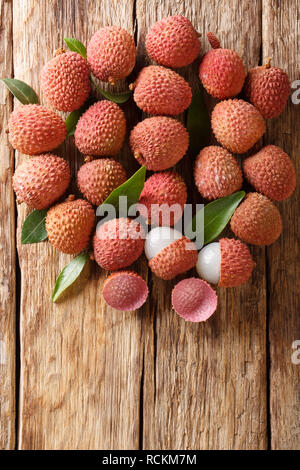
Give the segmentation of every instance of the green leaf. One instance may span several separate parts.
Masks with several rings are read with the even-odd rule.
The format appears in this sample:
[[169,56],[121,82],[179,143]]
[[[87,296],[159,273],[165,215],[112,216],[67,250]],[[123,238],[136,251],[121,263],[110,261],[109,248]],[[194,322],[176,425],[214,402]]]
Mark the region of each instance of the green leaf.
[[86,47],[78,40],[74,38],[65,37],[64,40],[66,44],[71,51],[79,53],[82,57],[86,59]]
[[132,95],[132,91],[129,90],[121,93],[114,94],[107,91],[101,89],[96,83],[95,79],[91,74],[91,80],[95,87],[98,92],[102,94],[103,97],[118,104],[122,104],[126,102]]
[[68,115],[65,121],[66,126],[67,130],[67,135],[68,137],[74,135],[77,123],[82,113],[81,114],[80,110],[74,110]]
[[29,214],[25,220],[23,224],[21,236],[21,243],[24,244],[38,243],[46,239],[47,239],[48,235],[46,230],[45,223],[47,212],[46,210],[35,210]]
[[119,207],[119,196],[127,196],[127,209],[132,205],[137,203],[144,186],[145,181],[146,169],[143,165],[136,173],[124,183],[113,191],[104,202],[103,204],[112,204],[117,210]]
[[7,86],[7,87],[11,92],[21,103],[25,105],[28,104],[37,104],[39,103],[39,99],[35,91],[28,85],[24,82],[20,80],[11,78],[4,78],[0,80]]
[[56,281],[54,289],[52,295],[52,301],[55,302],[64,298],[71,293],[73,294],[78,292],[79,288],[86,282],[89,276],[90,272],[90,262],[88,253],[82,253],[75,258],[67,265],[63,269],[60,273]]
[[203,96],[202,90],[199,89],[194,93],[191,104],[188,111],[187,122],[187,129],[189,133],[190,141],[190,152],[192,157],[196,157],[202,148],[207,145],[210,134],[210,120],[208,112],[204,101]]

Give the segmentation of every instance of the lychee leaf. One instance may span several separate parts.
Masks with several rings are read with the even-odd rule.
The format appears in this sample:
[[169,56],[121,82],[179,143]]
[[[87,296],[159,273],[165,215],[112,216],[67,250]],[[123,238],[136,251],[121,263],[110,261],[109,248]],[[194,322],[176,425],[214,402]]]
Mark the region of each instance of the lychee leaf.
[[191,104],[188,110],[187,121],[187,129],[189,133],[190,141],[189,151],[192,157],[196,157],[202,148],[207,145],[210,134],[210,120],[206,106],[204,101],[203,94],[202,90],[198,89],[193,95]]
[[38,243],[47,239],[48,235],[46,229],[45,224],[47,212],[46,210],[35,210],[29,214],[25,220],[22,227],[21,238],[21,244],[27,244]]
[[39,104],[39,99],[35,91],[28,85],[24,82],[20,80],[12,78],[4,78],[0,80],[7,86],[7,87],[11,92],[21,103],[25,105],[30,104]]
[[63,269],[60,273],[56,281],[54,289],[52,295],[52,301],[55,302],[61,300],[67,296],[67,294],[78,292],[78,291],[87,280],[90,273],[90,269],[84,269],[90,267],[90,261],[88,253],[82,253],[75,258],[67,265]]
[[67,135],[68,137],[74,135],[76,128],[77,123],[82,113],[81,114],[80,110],[74,110],[68,115],[65,121],[66,126],[67,130]]
[[117,104],[122,104],[126,102],[132,95],[132,91],[128,90],[120,93],[111,93],[100,88],[97,84],[94,77],[91,74],[91,80],[95,87],[98,92],[105,98]]
[[65,37],[64,40],[66,44],[71,51],[79,53],[82,57],[86,59],[87,54],[86,53],[86,47],[78,40],[74,38]]

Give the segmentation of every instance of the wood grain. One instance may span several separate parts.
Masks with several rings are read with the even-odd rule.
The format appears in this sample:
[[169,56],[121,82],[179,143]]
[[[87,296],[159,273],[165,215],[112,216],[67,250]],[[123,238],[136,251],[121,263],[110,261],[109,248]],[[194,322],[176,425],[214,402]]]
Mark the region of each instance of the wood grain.
[[[0,89],[0,197],[1,202],[0,217],[0,337],[0,449],[13,449],[15,442],[15,388],[16,320],[16,279],[15,266],[16,262],[15,239],[15,210],[14,195],[12,189],[11,178],[14,166],[14,158],[13,151],[8,142],[6,131],[9,115],[12,109],[12,98],[5,86],[1,82]],[[13,72],[12,55],[12,3],[0,0],[0,77],[11,77]]]

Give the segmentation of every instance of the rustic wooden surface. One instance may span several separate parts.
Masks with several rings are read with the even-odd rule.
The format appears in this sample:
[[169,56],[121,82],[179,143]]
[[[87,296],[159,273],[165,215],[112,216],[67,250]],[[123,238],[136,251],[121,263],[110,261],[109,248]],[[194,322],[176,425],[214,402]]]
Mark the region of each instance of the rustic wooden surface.
[[[58,273],[71,257],[59,253],[47,243],[21,246],[20,229],[28,211],[24,205],[18,206],[16,236],[14,226],[15,207],[10,176],[14,169],[13,155],[4,132],[13,101],[3,86],[1,92],[1,226],[0,406],[0,447],[27,449],[272,449],[300,448],[299,423],[300,400],[299,379],[300,366],[292,363],[292,342],[300,339],[299,316],[299,192],[280,206],[284,224],[284,235],[269,249],[250,248],[258,264],[253,277],[243,288],[219,291],[219,309],[207,324],[191,325],[179,319],[170,307],[170,292],[175,282],[161,282],[148,272],[145,260],[140,260],[134,267],[149,280],[151,299],[140,312],[120,314],[105,306],[101,297],[101,286],[107,274],[96,269],[88,285],[78,296],[56,305],[51,304],[50,294]],[[296,0],[281,2],[277,0],[233,1],[155,1],[131,0],[107,1],[62,0],[42,1],[0,0],[1,22],[1,76],[14,76],[29,83],[39,92],[39,75],[42,66],[63,43],[63,36],[75,37],[86,43],[94,31],[104,25],[119,24],[135,35],[138,42],[137,70],[149,60],[144,55],[144,41],[147,30],[155,21],[169,14],[183,14],[189,17],[199,32],[216,31],[225,47],[233,47],[241,54],[247,66],[254,66],[270,55],[274,63],[287,69],[292,80],[299,78],[296,65],[299,57],[299,7]],[[290,103],[280,118],[269,123],[265,142],[281,145],[289,152],[296,164],[299,151],[299,106]],[[74,174],[83,161],[70,138],[56,153],[67,158]],[[126,144],[119,157],[130,175],[137,166]],[[142,117],[132,102],[124,106],[129,129]],[[192,161],[188,156],[177,166],[190,187]],[[196,86],[197,63],[181,72]],[[21,278],[16,291],[15,276],[20,268]],[[15,357],[20,367],[15,378]],[[25,157],[16,154],[16,165]],[[15,311],[15,297],[20,300]],[[215,103],[208,97],[209,107]],[[17,258],[15,248],[15,235],[17,242]],[[19,415],[15,421],[15,407]]]

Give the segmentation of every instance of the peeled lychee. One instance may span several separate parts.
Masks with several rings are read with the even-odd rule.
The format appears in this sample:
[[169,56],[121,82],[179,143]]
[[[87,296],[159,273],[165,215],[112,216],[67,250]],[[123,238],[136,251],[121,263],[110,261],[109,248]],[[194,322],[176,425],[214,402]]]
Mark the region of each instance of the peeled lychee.
[[104,202],[111,192],[126,181],[126,172],[121,164],[113,159],[109,158],[110,159],[100,159],[86,162],[78,171],[77,178],[78,187],[86,199],[93,204],[98,206]]
[[34,104],[20,105],[11,115],[8,125],[9,140],[13,148],[24,154],[31,155],[37,155],[57,148],[66,138],[66,125],[60,116],[50,109],[44,106]]
[[172,118],[159,116],[148,118],[138,123],[131,132],[130,137],[130,145],[135,157],[140,164],[145,166],[149,170],[157,171],[169,168],[176,164],[185,154],[188,148],[189,142],[189,136],[187,131],[183,125],[178,121]]
[[246,282],[251,276],[254,265],[249,249],[245,243],[235,239],[222,238],[218,242],[214,242],[207,245],[199,252],[197,264],[196,266],[199,276],[209,282],[216,284],[220,287],[236,287]]
[[168,67],[174,68],[187,66],[192,63],[196,59],[200,52],[201,47],[200,46],[199,35],[189,20],[180,15],[166,17],[155,23],[149,31],[146,38],[146,49],[149,56],[159,64]]
[[79,109],[87,99],[90,92],[90,69],[86,60],[78,53],[60,49],[56,54],[54,58],[47,63],[44,67],[41,74],[41,86],[47,102],[56,109],[62,111],[71,111]]
[[244,200],[236,210],[231,220],[230,226],[235,235],[247,243],[262,246],[274,243],[280,235],[282,230],[282,222],[280,214],[276,206],[264,195],[256,193],[249,193]]
[[293,163],[288,155],[279,147],[272,145],[267,145],[254,155],[246,159],[243,166],[245,177],[257,191],[263,194],[273,200],[280,201],[289,197],[295,189],[296,185],[296,173]]
[[142,226],[137,222],[128,218],[121,218],[117,219],[112,219],[103,223],[98,227],[93,240],[95,260],[101,268],[113,271],[125,268],[137,260],[143,251],[145,240],[145,235]]
[[18,203],[24,202],[30,207],[38,210],[47,208],[63,195],[68,187],[70,182],[70,169],[68,164],[64,159],[52,154],[46,154],[34,157],[29,160],[25,161],[18,166],[13,177],[13,188],[17,196]]
[[130,74],[134,67],[136,59],[136,49],[133,37],[124,29],[116,26],[107,26],[98,30],[92,37],[87,47],[87,59],[91,67],[93,74],[100,80],[114,85],[116,81],[126,77]]
[[274,118],[280,115],[285,107],[290,93],[290,84],[288,76],[281,68],[271,67],[270,59],[266,65],[255,67],[249,70],[245,83],[245,93],[250,102],[258,109],[264,118]]
[[242,100],[234,99],[232,100],[226,100],[218,103],[213,110],[211,119],[212,129],[218,142],[232,152],[238,154],[247,152],[262,136],[265,132],[266,128],[264,119],[258,110],[252,105]]
[[120,272],[115,272],[108,277],[104,283],[102,293],[104,299],[108,305],[117,310],[124,311],[133,311],[141,307],[145,303],[148,296],[148,288],[146,283],[142,277],[133,271],[122,271]]
[[145,255],[149,261],[148,264],[151,270],[156,276],[165,280],[169,280],[186,271],[187,271],[195,266],[197,261],[197,249],[193,242],[176,230],[169,227],[156,227],[149,232],[146,238],[145,245]]
[[150,66],[142,68],[135,82],[130,85],[130,89],[134,89],[134,99],[138,107],[148,114],[159,115],[178,115],[188,108],[191,102],[192,94],[190,86],[186,80],[174,71],[160,66]]
[[77,254],[87,247],[92,230],[94,226],[95,216],[93,208],[87,201],[80,199],[74,200],[74,196],[70,195],[66,201],[49,209],[46,219],[46,229],[48,233],[48,238],[50,243],[61,252],[69,254]]
[[78,149],[83,153],[87,155],[108,156],[114,156],[120,151],[125,137],[126,129],[126,122],[124,114],[121,108],[116,104],[111,101],[106,100],[102,100],[89,107],[87,111],[82,115],[77,124],[75,132],[75,143]]
[[203,149],[196,158],[194,170],[194,175],[195,183],[201,195],[205,198],[209,200],[220,198],[231,194],[241,188],[243,179],[241,170],[236,160],[227,150],[217,146],[208,146]]
[[246,72],[241,57],[234,50],[221,48],[218,39],[211,33],[208,34],[209,41],[213,49],[204,55],[199,67],[199,76],[203,85],[209,94],[218,99],[224,99],[238,95],[241,91],[246,77]]
[[152,223],[157,225],[172,226],[181,218],[187,198],[187,188],[182,178],[177,173],[170,171],[155,173],[146,180],[144,187],[139,200],[138,209],[141,215],[146,218],[149,224]]
[[217,309],[217,296],[215,291],[208,283],[201,279],[193,278],[189,278],[183,280],[176,284],[172,292],[172,305],[177,314],[187,321],[196,322],[206,321]]

